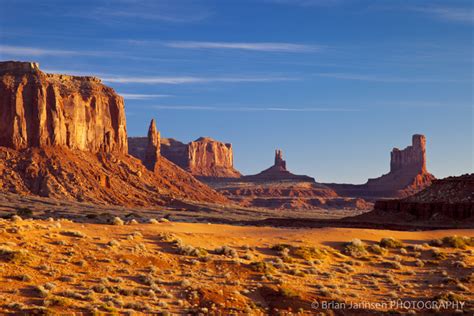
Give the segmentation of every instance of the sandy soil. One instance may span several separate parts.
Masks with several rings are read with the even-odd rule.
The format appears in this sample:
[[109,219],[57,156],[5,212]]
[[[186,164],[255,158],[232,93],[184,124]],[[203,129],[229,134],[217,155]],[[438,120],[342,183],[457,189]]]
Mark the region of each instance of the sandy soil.
[[[448,307],[453,311],[457,309],[472,314],[474,295],[473,272],[474,260],[472,239],[440,240],[447,236],[463,236],[474,237],[474,230],[445,230],[414,232],[362,229],[331,228],[311,229],[287,229],[267,227],[247,227],[213,224],[163,222],[144,224],[115,225],[75,223],[65,220],[12,220],[0,220],[0,313],[37,312],[120,312],[179,314],[193,313],[248,314],[252,315],[297,313],[308,314],[331,309],[337,314],[366,314],[394,310],[413,313],[434,312],[429,308],[413,308],[409,305],[389,305],[394,302],[429,301],[459,303]],[[395,238],[380,245],[381,238]],[[444,313],[447,306],[443,305],[439,310]],[[333,302],[332,308],[322,305]],[[348,304],[343,308],[335,304]]]

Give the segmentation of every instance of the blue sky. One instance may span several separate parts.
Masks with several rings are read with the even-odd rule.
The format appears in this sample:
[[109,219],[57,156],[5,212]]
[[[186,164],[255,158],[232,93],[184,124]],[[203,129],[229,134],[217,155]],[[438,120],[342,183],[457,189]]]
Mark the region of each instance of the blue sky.
[[362,183],[389,170],[389,151],[394,147],[403,148],[410,144],[412,134],[421,133],[427,136],[428,168],[437,177],[473,172],[473,29],[474,21],[472,1],[258,0],[198,1],[126,0],[62,1],[0,0],[0,60],[37,60],[44,71],[77,74],[97,75],[125,97],[129,136],[145,135],[150,119],[154,116],[164,137],[172,137],[187,142],[204,135],[233,144],[236,167],[245,174],[256,173],[272,164],[274,148],[282,148],[289,168],[296,173],[311,175],[321,182],[343,182]]

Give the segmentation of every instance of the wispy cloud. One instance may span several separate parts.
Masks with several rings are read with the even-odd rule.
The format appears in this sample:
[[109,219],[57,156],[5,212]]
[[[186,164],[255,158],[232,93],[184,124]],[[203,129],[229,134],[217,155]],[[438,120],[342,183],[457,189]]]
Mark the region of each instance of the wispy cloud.
[[464,7],[462,8],[458,7],[436,6],[429,6],[425,7],[413,7],[412,10],[429,14],[439,19],[450,21],[468,23],[474,23],[474,10],[472,6]]
[[406,1],[408,2],[400,5],[396,5],[383,2],[375,2],[375,4],[369,6],[369,9],[377,10],[410,11],[414,12],[418,12],[436,19],[446,21],[462,23],[467,23],[469,24],[474,23],[474,9],[472,4],[464,6],[435,5],[436,4],[417,5],[414,3]]
[[119,95],[121,95],[124,99],[133,100],[143,100],[159,98],[171,97],[173,95],[163,94],[138,94],[124,93],[120,93],[119,91]]
[[345,80],[364,81],[378,82],[397,83],[411,83],[434,82],[462,82],[469,81],[468,79],[464,80],[460,79],[434,78],[408,77],[385,76],[366,74],[337,73],[319,73],[314,75],[329,78]]
[[360,109],[338,108],[323,108],[317,107],[299,108],[277,107],[227,107],[205,106],[197,106],[175,105],[157,105],[153,108],[161,110],[185,110],[206,111],[229,112],[355,112],[360,111]]
[[234,83],[257,82],[266,82],[285,81],[298,80],[298,78],[279,76],[262,76],[222,77],[208,77],[186,76],[165,76],[143,77],[114,76],[107,76],[102,78],[104,82],[127,84],[135,83],[144,84],[170,84],[174,85],[183,84],[206,83]]
[[5,45],[0,45],[0,54],[14,55],[31,56],[72,56],[79,55],[92,54],[89,52],[80,52],[68,50],[64,50],[48,49],[32,47],[25,47]]
[[317,6],[330,6],[338,4],[344,1],[342,0],[265,0],[266,2],[279,4],[292,5],[300,6],[304,7]]
[[174,48],[193,49],[216,49],[239,50],[270,52],[284,52],[299,53],[320,51],[323,47],[322,46],[302,44],[292,43],[266,42],[216,42],[194,41],[173,41],[165,43],[165,46]]

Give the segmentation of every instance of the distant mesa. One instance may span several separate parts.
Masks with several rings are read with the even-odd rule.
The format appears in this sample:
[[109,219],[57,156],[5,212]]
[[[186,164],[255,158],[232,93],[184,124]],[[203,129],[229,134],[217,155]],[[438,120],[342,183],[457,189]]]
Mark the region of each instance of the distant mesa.
[[[185,144],[172,138],[162,138],[160,144],[160,152],[162,156],[198,178],[238,178],[242,175],[233,167],[233,151],[231,143],[223,143],[215,140],[209,137],[201,137],[187,144]],[[150,143],[149,138],[137,137],[130,137],[129,153],[145,161],[144,151],[145,143]]]
[[427,187],[431,184],[435,177],[427,171],[426,164],[426,139],[424,135],[416,134],[412,136],[412,145],[402,150],[395,148],[391,151],[390,172],[378,178],[370,179],[366,183],[361,185],[343,184],[326,184],[335,190],[340,196],[347,196],[369,198],[371,199],[385,197],[404,197],[414,194]]
[[292,181],[315,182],[314,178],[308,176],[302,175],[296,175],[287,170],[286,162],[283,158],[283,153],[281,149],[276,149],[275,152],[274,165],[256,175],[252,175],[246,176],[241,179],[244,181],[281,181],[285,180]]

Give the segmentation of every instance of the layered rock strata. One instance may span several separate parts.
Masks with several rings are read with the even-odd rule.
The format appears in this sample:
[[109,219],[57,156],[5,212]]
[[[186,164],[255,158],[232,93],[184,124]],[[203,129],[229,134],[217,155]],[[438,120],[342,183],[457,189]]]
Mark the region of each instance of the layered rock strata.
[[93,77],[83,77],[51,74],[47,74],[41,71],[37,63],[18,62],[0,62],[0,146],[16,149],[23,149],[33,147],[60,146],[71,149],[76,149],[95,153],[100,152],[115,152],[126,153],[128,149],[127,140],[126,123],[123,98],[115,93],[113,89],[102,84],[100,79]]

